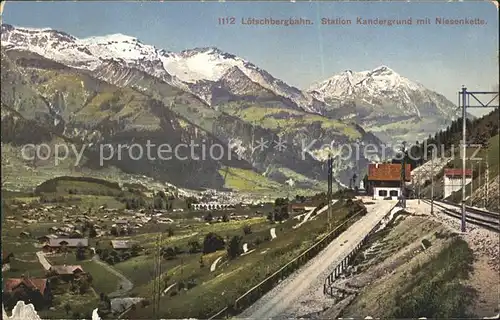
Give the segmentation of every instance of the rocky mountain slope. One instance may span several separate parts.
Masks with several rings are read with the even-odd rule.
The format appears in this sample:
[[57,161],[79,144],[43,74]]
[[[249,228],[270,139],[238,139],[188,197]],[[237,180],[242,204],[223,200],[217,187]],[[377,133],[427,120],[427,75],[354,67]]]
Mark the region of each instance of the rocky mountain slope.
[[[121,35],[80,39],[52,29],[28,29],[2,25],[2,66],[7,76],[2,81],[2,103],[25,118],[48,130],[86,146],[87,166],[95,165],[101,145],[110,144],[116,149],[119,145],[146,144],[148,140],[157,145],[164,143],[174,146],[192,141],[200,145],[205,142],[206,150],[218,143],[233,156],[222,159],[152,161],[145,159],[135,160],[128,156],[120,160],[113,159],[108,162],[124,171],[156,177],[183,187],[205,187],[222,188],[225,183],[221,169],[234,167],[253,171],[269,179],[283,183],[291,178],[302,187],[310,188],[326,178],[324,163],[326,148],[343,155],[336,162],[335,175],[339,183],[347,184],[357,167],[362,169],[368,160],[362,154],[354,166],[356,155],[341,147],[361,142],[380,145],[380,140],[357,125],[339,120],[334,120],[306,111],[309,107],[300,102],[295,90],[249,63],[214,49],[197,49],[176,54],[142,44],[136,39]],[[204,60],[197,66],[195,56],[207,54],[231,61],[226,64],[215,63],[200,71],[200,66],[207,66]],[[11,143],[19,145],[18,136],[20,131],[4,133],[11,136]],[[186,66],[194,70],[190,75],[178,71]],[[203,72],[212,72],[212,77],[197,77]],[[279,94],[280,90],[288,90],[286,94]],[[287,143],[278,147],[280,141]]]
[[332,117],[338,117],[342,119],[352,119],[368,131],[372,131],[380,138],[387,141],[394,142],[422,140],[429,135],[446,127],[453,120],[459,117],[459,111],[455,105],[443,96],[426,88],[422,85],[405,78],[386,66],[381,66],[369,71],[354,72],[351,70],[347,70],[324,81],[314,84],[308,92],[318,99],[327,103],[331,108],[326,114]]
[[[72,67],[93,70],[101,65],[103,60],[111,59],[121,61],[125,65],[137,68],[168,83],[190,91],[211,105],[213,100],[218,98],[219,88],[223,92],[225,88],[220,86],[224,81],[233,79],[232,74],[236,69],[240,71],[238,76],[247,78],[258,86],[264,91],[270,91],[281,100],[284,106],[310,112],[316,112],[325,107],[322,102],[274,77],[264,70],[241,58],[214,48],[196,48],[176,53],[145,44],[133,37],[117,34],[79,39],[63,32],[51,29],[42,29],[20,28],[4,24],[2,28],[2,46],[30,51]],[[226,88],[231,91],[239,90],[237,82],[232,82],[237,86]]]

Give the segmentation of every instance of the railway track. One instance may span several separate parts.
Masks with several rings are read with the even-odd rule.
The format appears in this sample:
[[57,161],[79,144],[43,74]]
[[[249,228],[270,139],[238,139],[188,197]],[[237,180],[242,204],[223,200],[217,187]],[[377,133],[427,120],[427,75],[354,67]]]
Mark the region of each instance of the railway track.
[[[466,207],[466,222],[474,225],[479,226],[494,232],[500,233],[500,214],[489,212],[474,208]],[[442,212],[451,217],[456,218],[461,220],[462,216],[461,211],[461,206],[458,204],[447,202],[434,200],[434,205],[442,209]],[[430,205],[431,201],[427,199],[423,199],[424,202]]]

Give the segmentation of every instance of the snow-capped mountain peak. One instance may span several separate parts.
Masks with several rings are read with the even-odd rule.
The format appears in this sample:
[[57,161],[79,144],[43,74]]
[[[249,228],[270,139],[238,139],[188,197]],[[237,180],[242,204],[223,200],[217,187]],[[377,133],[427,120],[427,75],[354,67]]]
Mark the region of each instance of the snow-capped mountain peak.
[[289,85],[248,61],[235,55],[223,51],[215,47],[204,47],[185,50],[177,53],[142,43],[137,38],[121,34],[115,34],[78,39],[63,32],[51,29],[35,29],[16,27],[9,25],[2,25],[2,47],[30,51],[52,60],[77,68],[87,69],[92,71],[97,69],[106,61],[118,61],[126,65],[139,69],[185,90],[190,90],[199,81],[217,83],[232,67],[237,67],[252,81],[266,89],[273,91],[276,95],[289,99],[295,103],[297,107],[310,112],[318,112],[317,108],[325,105],[318,101],[309,94]]
[[367,70],[359,72],[354,72],[351,70],[347,70],[324,81],[311,86],[310,91],[324,98],[342,98],[349,97],[355,94],[367,94],[371,95],[397,91],[401,89],[414,91],[425,89],[422,85],[413,82],[397,73],[386,65],[382,65],[371,70]]

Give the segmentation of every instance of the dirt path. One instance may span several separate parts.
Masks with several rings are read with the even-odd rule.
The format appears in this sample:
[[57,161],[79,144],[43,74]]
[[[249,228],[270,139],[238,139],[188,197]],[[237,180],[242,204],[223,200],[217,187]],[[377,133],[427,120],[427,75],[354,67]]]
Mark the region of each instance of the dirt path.
[[49,270],[51,266],[51,265],[46,258],[44,253],[43,251],[40,251],[36,252],[37,257],[39,261],[42,265],[45,270]]
[[133,283],[126,277],[111,266],[104,262],[100,260],[98,255],[94,255],[91,259],[121,279],[121,284],[120,282],[121,289],[119,289],[113,292],[108,295],[110,298],[115,297],[119,297],[124,295],[130,291],[133,287]]
[[355,223],[338,237],[331,242],[322,252],[264,296],[253,305],[237,317],[240,318],[252,318],[256,319],[283,318],[283,319],[296,317],[312,309],[317,310],[322,310],[327,300],[323,293],[323,283],[327,276],[352,250],[379,221],[396,205],[396,201],[389,201],[375,201],[374,205],[367,206],[368,213]]

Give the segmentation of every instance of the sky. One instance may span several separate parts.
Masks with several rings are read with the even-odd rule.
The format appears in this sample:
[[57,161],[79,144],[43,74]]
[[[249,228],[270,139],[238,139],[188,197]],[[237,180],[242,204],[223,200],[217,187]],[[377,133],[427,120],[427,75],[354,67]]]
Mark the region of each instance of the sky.
[[[362,2],[187,2],[182,1],[168,2],[76,2],[72,1],[36,2],[7,1],[2,18],[4,23],[27,27],[48,27],[68,33],[80,38],[91,36],[121,33],[138,38],[141,42],[172,51],[179,51],[192,48],[214,46],[248,60],[291,85],[304,89],[347,69],[355,71],[371,70],[381,65],[387,65],[399,74],[442,94],[456,104],[458,99],[457,93],[463,84],[471,91],[493,91],[498,83],[498,11],[492,3],[483,1],[455,2]],[[314,25],[288,26],[251,26],[241,24],[241,19],[252,18],[288,19],[301,17],[313,21]],[[384,26],[356,25],[357,16],[366,19],[412,19],[414,25]],[[436,17],[454,19],[479,18],[485,21],[484,25],[463,25],[447,26],[434,24]],[[351,25],[321,25],[321,18],[340,18],[353,20]],[[232,25],[219,25],[218,18],[234,17],[236,23]],[[428,17],[433,22],[429,25],[415,25],[415,20]]]

